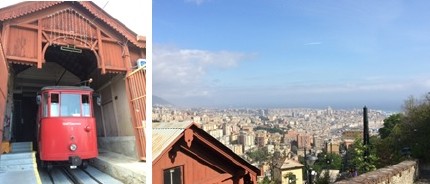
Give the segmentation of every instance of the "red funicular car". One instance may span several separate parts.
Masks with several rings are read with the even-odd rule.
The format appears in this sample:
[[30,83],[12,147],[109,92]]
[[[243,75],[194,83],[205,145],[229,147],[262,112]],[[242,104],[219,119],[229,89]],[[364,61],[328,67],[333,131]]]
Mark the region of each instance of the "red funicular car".
[[[90,87],[84,86],[77,87],[75,86],[51,86],[42,88],[37,97],[39,108],[37,122],[38,127],[37,131],[39,156],[42,166],[51,169],[53,164],[68,164],[72,168],[79,166],[86,168],[88,164],[88,160],[98,156],[97,143],[96,126],[93,109],[93,91]],[[99,97],[96,102],[99,102]]]

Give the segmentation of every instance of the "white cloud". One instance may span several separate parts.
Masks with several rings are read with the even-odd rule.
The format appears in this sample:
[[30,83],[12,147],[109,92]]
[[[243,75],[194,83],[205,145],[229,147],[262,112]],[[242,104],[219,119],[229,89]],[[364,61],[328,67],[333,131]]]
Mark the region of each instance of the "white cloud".
[[193,3],[197,5],[201,5],[202,4],[211,1],[209,0],[185,0],[186,3]]
[[303,44],[305,45],[319,45],[323,43],[321,42],[310,42],[308,43]]
[[217,71],[233,68],[239,65],[239,63],[248,57],[246,54],[237,52],[223,51],[213,51],[194,49],[181,49],[172,47],[160,46],[154,46],[153,53],[153,94],[159,96],[169,99],[188,97],[208,96],[212,95],[213,89],[212,83],[206,80],[208,71],[219,70]]

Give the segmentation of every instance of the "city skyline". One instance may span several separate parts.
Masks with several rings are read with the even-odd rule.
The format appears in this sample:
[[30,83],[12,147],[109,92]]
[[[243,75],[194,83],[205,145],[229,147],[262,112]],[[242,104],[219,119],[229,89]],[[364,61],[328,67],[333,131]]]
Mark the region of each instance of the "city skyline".
[[411,95],[418,98],[426,94],[430,86],[430,75],[426,70],[430,65],[427,61],[428,45],[430,26],[422,23],[430,16],[426,9],[430,3],[425,1],[411,2],[400,1],[330,2],[272,1],[263,3],[255,1],[238,1],[226,3],[222,1],[187,0],[166,3],[162,1],[153,2],[153,94],[169,101],[176,105],[193,107],[306,107],[361,108],[366,105],[371,108],[394,111],[399,111],[405,100]]

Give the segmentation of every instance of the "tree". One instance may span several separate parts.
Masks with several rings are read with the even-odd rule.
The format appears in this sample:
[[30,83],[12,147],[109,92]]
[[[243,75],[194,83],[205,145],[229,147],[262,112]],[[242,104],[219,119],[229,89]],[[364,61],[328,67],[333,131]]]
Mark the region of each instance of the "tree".
[[404,117],[402,114],[398,113],[396,114],[394,114],[385,119],[384,120],[384,127],[380,128],[379,130],[379,134],[382,139],[388,137],[394,127],[398,124],[402,122],[402,120]]
[[398,125],[396,125],[393,129],[395,133],[390,134],[389,136],[383,139],[379,138],[376,136],[372,136],[370,139],[371,144],[374,145],[375,151],[376,154],[378,159],[376,162],[376,166],[377,168],[381,168],[390,165],[394,165],[400,162],[401,160],[401,156],[399,153],[400,147],[397,143],[397,141]]
[[267,161],[269,158],[269,152],[268,154],[267,150],[263,149],[256,149],[258,150],[248,152],[246,153],[251,160],[257,162],[261,163],[259,162]]
[[316,184],[329,184],[330,182],[330,177],[328,169],[327,171],[323,172],[323,176],[322,177],[318,177],[315,181]]
[[[348,162],[350,164],[349,167],[354,170],[358,171],[359,174],[365,173],[371,171],[376,170],[376,164],[377,158],[375,149],[370,145],[363,145],[363,140],[359,138],[360,139],[356,139],[352,146],[348,149],[348,155],[350,155]],[[369,156],[365,156],[364,154],[366,150],[367,148],[369,151]]]
[[272,183],[269,178],[270,177],[265,176],[261,182],[258,183],[263,184],[271,184]]
[[296,179],[297,181],[296,174],[295,176],[292,172],[288,172],[288,173],[284,175],[284,177],[288,182],[286,183],[291,184],[295,184],[297,183]]
[[[395,164],[403,160],[407,159],[411,156],[425,162],[430,162],[430,144],[428,144],[428,140],[430,140],[430,94],[426,94],[423,99],[417,99],[411,96],[405,101],[403,107],[405,111],[401,114],[392,115],[384,121],[384,128],[380,129],[381,140],[375,144],[377,154],[379,158],[378,167]],[[404,151],[409,150],[411,151]]]
[[324,153],[326,152],[318,154],[318,160],[316,161],[312,167],[318,174],[317,179],[314,181],[317,183],[329,183],[329,176],[328,176],[328,180],[325,175],[326,173],[328,174],[328,170],[332,169],[336,170],[340,170],[342,165],[342,158],[340,155],[333,153]]
[[414,99],[412,97],[405,102],[405,117],[401,124],[399,128],[402,135],[398,141],[402,146],[402,148],[407,147],[411,149],[412,156],[426,162],[430,161],[430,155],[428,154],[430,151],[430,145],[427,140],[430,140],[430,96],[428,93],[424,98],[420,100]]

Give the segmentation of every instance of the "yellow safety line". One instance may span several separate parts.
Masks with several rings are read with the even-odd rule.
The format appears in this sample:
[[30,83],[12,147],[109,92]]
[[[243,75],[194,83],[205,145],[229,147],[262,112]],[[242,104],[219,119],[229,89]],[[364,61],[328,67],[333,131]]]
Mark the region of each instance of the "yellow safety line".
[[36,160],[36,158],[33,153],[33,164],[34,172],[36,179],[36,183],[38,184],[42,184],[40,176],[38,172]]

